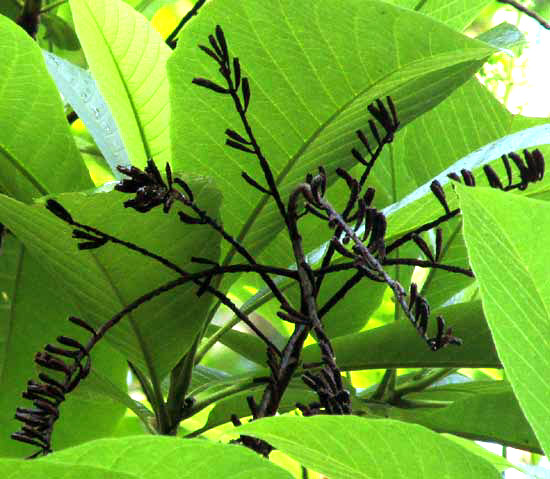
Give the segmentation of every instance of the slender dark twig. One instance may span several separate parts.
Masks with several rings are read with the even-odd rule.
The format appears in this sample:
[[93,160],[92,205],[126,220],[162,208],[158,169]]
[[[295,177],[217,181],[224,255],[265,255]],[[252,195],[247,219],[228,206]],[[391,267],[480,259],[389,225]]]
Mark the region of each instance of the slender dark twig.
[[525,6],[519,2],[514,0],[496,0],[500,3],[509,5],[532,18],[540,24],[544,28],[550,30],[550,24],[542,17],[537,13],[529,9]]
[[168,46],[173,49],[177,46],[177,37],[180,31],[191,18],[199,13],[200,8],[205,4],[206,0],[197,0],[193,7],[190,9],[180,21],[174,30],[168,36],[165,41]]

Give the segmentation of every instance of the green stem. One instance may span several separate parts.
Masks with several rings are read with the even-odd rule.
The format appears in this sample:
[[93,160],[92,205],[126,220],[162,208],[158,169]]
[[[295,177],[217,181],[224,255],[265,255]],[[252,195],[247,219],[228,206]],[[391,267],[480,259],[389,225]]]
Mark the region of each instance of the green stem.
[[52,4],[46,6],[40,10],[40,12],[41,14],[46,13],[68,2],[68,0],[60,0],[56,2],[55,2]]
[[[228,387],[218,391],[195,402],[191,408],[185,410],[185,414],[181,419],[185,419],[194,415],[215,402],[241,392],[258,388],[263,388],[268,381],[268,378],[257,378],[255,379],[249,379],[237,382],[234,384]],[[184,437],[194,437],[194,432]]]
[[370,399],[373,400],[382,400],[386,394],[390,385],[392,384],[395,385],[395,381],[396,369],[387,369],[385,372],[383,377],[376,390]]
[[426,376],[418,380],[414,380],[397,387],[394,392],[392,400],[399,399],[405,395],[410,393],[422,391],[447,376],[456,372],[460,368],[444,368],[438,370],[434,373]]

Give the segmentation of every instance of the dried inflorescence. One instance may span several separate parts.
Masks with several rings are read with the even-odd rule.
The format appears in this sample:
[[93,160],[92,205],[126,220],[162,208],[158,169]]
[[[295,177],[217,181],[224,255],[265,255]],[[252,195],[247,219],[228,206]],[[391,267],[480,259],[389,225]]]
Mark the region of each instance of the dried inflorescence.
[[[391,97],[376,100],[366,108],[372,117],[367,123],[367,129],[356,131],[358,147],[351,149],[351,155],[363,169],[358,179],[340,167],[330,174],[320,165],[316,174],[309,174],[286,198],[282,195],[271,168],[255,136],[247,114],[251,100],[250,81],[243,74],[239,59],[230,57],[224,31],[217,25],[214,35],[208,37],[209,45],[200,45],[200,49],[217,63],[223,84],[204,78],[194,78],[193,84],[232,100],[245,134],[233,128],[225,128],[227,147],[255,156],[263,173],[263,180],[252,178],[245,170],[240,174],[246,183],[275,202],[292,245],[296,268],[260,264],[242,242],[234,238],[219,221],[198,205],[191,189],[183,179],[174,177],[168,163],[165,168],[166,181],[153,160],[149,158],[144,170],[133,167],[118,167],[127,177],[114,188],[119,192],[136,196],[124,202],[124,206],[145,214],[160,206],[166,214],[177,204],[185,209],[177,212],[182,223],[213,228],[246,263],[219,264],[204,258],[191,258],[194,263],[205,265],[205,270],[191,274],[162,256],[75,220],[67,210],[54,200],[48,200],[47,209],[74,228],[73,237],[79,240],[78,247],[84,250],[98,248],[110,243],[121,245],[156,261],[177,274],[178,278],[140,297],[117,314],[96,333],[86,348],[63,337],[61,345],[74,347],[71,353],[50,345],[36,359],[42,364],[67,375],[67,386],[41,376],[42,384],[30,383],[28,393],[35,401],[36,410],[18,409],[19,418],[26,423],[22,431],[13,438],[40,446],[42,454],[49,452],[51,431],[58,414],[59,401],[86,375],[89,369],[89,353],[94,343],[126,314],[152,298],[177,286],[192,282],[197,286],[196,295],[212,294],[250,328],[266,345],[270,376],[259,404],[250,396],[248,403],[253,419],[274,415],[287,388],[301,364],[301,352],[307,336],[311,334],[316,338],[321,357],[321,363],[307,369],[302,378],[306,385],[316,392],[319,400],[309,405],[297,405],[304,415],[352,413],[351,398],[343,383],[329,337],[324,332],[323,317],[354,288],[366,280],[384,283],[393,291],[397,304],[431,350],[436,351],[449,345],[459,345],[463,342],[454,335],[441,316],[436,316],[436,335],[429,336],[430,306],[413,282],[408,292],[387,271],[388,267],[400,264],[436,268],[473,277],[473,271],[442,263],[443,230],[438,226],[460,214],[460,210],[450,208],[442,185],[437,181],[431,182],[430,189],[443,208],[443,215],[388,242],[388,217],[374,206],[375,189],[366,185],[369,176],[386,145],[393,141],[400,125],[395,104]],[[295,329],[281,350],[222,292],[212,286],[212,279],[217,275],[243,272],[255,273],[260,276],[280,305],[277,316],[292,324]],[[543,179],[544,159],[538,150],[526,151],[523,160],[513,152],[502,157],[508,180],[506,187],[490,165],[483,168],[490,186],[506,191],[525,188],[528,184]],[[303,250],[299,221],[306,215],[313,215],[332,229],[332,236],[318,269],[309,264]],[[348,190],[347,199],[342,211],[337,211],[327,198],[328,181],[338,178],[345,182]],[[351,270],[355,273],[322,304],[318,304],[325,278],[329,275]],[[274,280],[273,275],[284,276],[295,281],[300,293],[299,304],[290,304]],[[266,456],[273,449],[266,442],[242,435],[240,442]],[[390,255],[409,241],[415,244],[422,259]],[[471,171],[463,169],[459,174],[451,173],[450,178],[474,187],[476,179]],[[178,391],[180,412],[193,402],[184,391]],[[182,416],[175,416],[165,423],[162,431],[173,431]],[[432,229],[435,233],[434,247],[430,245],[422,235]],[[75,363],[69,366],[54,355],[74,358]],[[519,182],[514,183],[510,159],[519,173]],[[350,261],[333,261],[337,254]],[[163,416],[156,411],[158,424],[162,424]],[[231,418],[235,425],[241,424],[236,416]]]
[[23,398],[33,401],[34,408],[17,408],[15,418],[23,423],[22,429],[10,435],[12,439],[39,447],[38,451],[29,457],[33,458],[51,452],[51,441],[54,424],[59,417],[59,407],[66,397],[90,373],[91,363],[89,353],[98,336],[95,330],[83,320],[75,317],[70,317],[69,321],[92,334],[92,341],[86,346],[73,338],[65,336],[58,336],[57,341],[60,345],[47,344],[43,351],[37,353],[34,360],[37,365],[48,371],[39,374],[39,382],[32,380],[28,381],[27,390],[22,394]]

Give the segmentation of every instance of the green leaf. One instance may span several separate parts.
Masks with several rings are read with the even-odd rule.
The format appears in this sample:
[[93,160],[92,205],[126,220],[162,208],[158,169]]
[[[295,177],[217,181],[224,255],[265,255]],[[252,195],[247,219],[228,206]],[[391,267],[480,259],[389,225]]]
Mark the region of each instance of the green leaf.
[[239,432],[265,440],[301,464],[333,479],[360,479],[405,477],[409,479],[464,478],[500,478],[499,473],[489,462],[447,439],[420,426],[384,419],[369,420],[352,416],[316,416],[312,417],[280,416],[254,421],[238,428]]
[[2,110],[0,118],[0,164],[2,172],[0,179],[0,188],[6,193],[23,201],[50,193],[58,193],[66,191],[76,191],[94,186],[76,147],[66,120],[61,100],[54,84],[46,70],[40,49],[22,29],[5,17],[0,16],[0,99]]
[[542,451],[533,431],[526,419],[509,385],[505,383],[500,389],[487,392],[472,393],[465,395],[453,393],[453,388],[447,387],[430,389],[419,395],[407,395],[405,399],[411,399],[428,401],[457,399],[451,405],[442,408],[404,409],[392,409],[389,413],[389,417],[408,421],[423,425],[435,431],[450,433],[476,440],[495,442],[508,446],[538,453]]
[[544,451],[550,454],[550,408],[547,401],[550,396],[550,385],[547,379],[550,373],[550,343],[548,337],[550,326],[550,283],[548,279],[547,258],[550,250],[544,239],[550,235],[548,220],[550,209],[548,203],[519,197],[481,188],[470,189],[461,186],[457,187],[464,218],[464,235],[471,263],[479,283],[484,312],[493,336],[497,350],[515,394]]
[[[5,238],[0,264],[0,391],[0,430],[4,432],[0,437],[0,456],[26,457],[37,448],[11,440],[9,434],[20,429],[22,424],[13,418],[17,407],[31,407],[31,402],[21,398],[22,392],[26,390],[28,380],[38,376],[33,356],[48,343],[55,343],[55,338],[60,335],[70,336],[83,342],[89,340],[89,334],[82,334],[81,330],[67,321],[68,316],[78,310],[78,306],[63,294],[63,290],[49,273],[29,255],[28,251],[12,234]],[[61,407],[61,416],[56,426],[53,438],[53,449],[59,449],[110,434],[127,407],[115,401],[88,380],[69,396]],[[121,391],[126,389],[126,363],[118,353],[102,343],[93,354],[91,380],[94,376],[99,380],[108,382]]]
[[[74,298],[79,306],[77,312],[94,326],[102,324],[125,306],[142,295],[177,277],[175,273],[149,259],[118,245],[106,245],[99,249],[88,252],[77,250],[77,242],[71,236],[72,229],[39,205],[27,206],[5,197],[0,197],[0,220],[16,233],[36,259],[45,265],[52,274],[66,287],[59,293],[68,298]],[[110,342],[130,360],[151,375],[162,378],[187,351],[204,322],[212,297],[208,294],[197,301],[196,286],[187,284],[163,294],[131,313],[106,335],[106,341]],[[75,220],[90,224],[113,235],[136,243],[173,261],[189,271],[201,269],[190,263],[191,256],[204,257],[217,260],[219,253],[219,235],[208,227],[183,225],[175,214],[165,215],[158,209],[142,215],[130,209],[123,208],[122,203],[127,196],[115,191],[90,195],[70,194],[60,196],[59,200],[73,216]],[[215,217],[220,200],[218,193],[204,180],[191,180],[190,185],[196,194],[198,202]]]
[[131,163],[136,166],[143,166],[148,158],[154,158],[159,166],[171,161],[169,130],[170,112],[166,71],[166,62],[171,53],[170,49],[145,18],[121,0],[69,0],[77,33],[93,76],[104,98],[114,115]]
[[180,438],[157,436],[137,436],[117,439],[107,439],[95,441],[51,455],[33,462],[33,464],[57,464],[93,467],[99,467],[113,474],[125,473],[135,478],[162,479],[169,477],[180,479],[189,478],[218,479],[221,477],[229,479],[241,479],[253,477],[257,479],[292,479],[290,474],[247,448],[240,446],[228,445],[197,439],[184,440]]
[[465,439],[451,434],[441,434],[446,438],[455,442],[475,454],[480,456],[492,464],[499,472],[503,472],[511,468],[518,470],[519,472],[526,473],[523,469],[510,462],[504,457],[500,455],[492,453],[472,440]]
[[60,17],[54,14],[45,14],[41,16],[41,23],[45,26],[46,30],[44,38],[53,42],[58,48],[66,50],[80,50],[80,43],[72,26]]
[[42,461],[30,461],[7,459],[0,459],[0,474],[11,479],[42,479],[45,477],[64,479],[78,479],[85,477],[88,479],[132,479],[136,476],[134,476],[120,472],[114,474],[110,471],[98,467],[84,466],[79,466],[62,464],[46,463]]
[[[223,344],[247,359],[260,365],[264,366],[266,361],[266,344],[254,334],[233,330],[229,330],[222,336],[220,340]],[[213,325],[208,325],[207,334],[209,336],[215,333],[220,327]]]
[[[501,367],[492,342],[490,332],[484,320],[480,302],[473,302],[446,307],[432,312],[430,324],[430,333],[434,333],[436,315],[442,315],[449,326],[453,326],[453,333],[465,341],[461,347],[450,347],[434,352],[429,349],[410,323],[404,320],[356,334],[335,338],[332,343],[340,367],[345,370],[360,369],[431,367]],[[315,362],[320,360],[318,347],[315,343],[304,348],[303,362]]]
[[[273,203],[245,184],[240,176],[242,169],[262,183],[263,175],[254,157],[224,147],[224,132],[227,127],[241,129],[231,100],[190,83],[194,77],[205,77],[217,82],[221,81],[215,62],[196,47],[207,42],[217,22],[222,22],[231,52],[240,58],[243,74],[249,76],[252,94],[249,118],[285,200],[293,187],[321,164],[328,170],[330,183],[335,179],[334,168],[355,164],[348,150],[359,145],[354,130],[366,126],[370,116],[366,107],[373,99],[392,94],[403,126],[435,105],[472,75],[493,49],[485,44],[465,37],[424,16],[377,1],[351,0],[319,0],[313,6],[284,0],[262,5],[252,1],[211,1],[201,11],[200,20],[191,22],[183,31],[175,54],[168,63],[173,118],[171,131],[175,164],[185,172],[199,167],[217,179],[225,197],[223,213],[225,227],[236,237],[246,238],[246,244],[254,251],[259,251],[272,240],[282,224]],[[293,262],[288,253],[288,243],[280,242],[275,255],[284,265]]]

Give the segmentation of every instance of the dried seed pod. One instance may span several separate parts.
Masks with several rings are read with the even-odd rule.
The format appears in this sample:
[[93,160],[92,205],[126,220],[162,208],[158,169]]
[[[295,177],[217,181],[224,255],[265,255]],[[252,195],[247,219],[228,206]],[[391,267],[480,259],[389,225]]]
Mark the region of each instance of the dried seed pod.
[[435,263],[435,259],[429,247],[425,241],[419,236],[418,235],[414,235],[412,239],[418,247],[419,247],[430,262]]
[[459,175],[453,172],[451,173],[450,173],[446,176],[452,180],[460,183],[461,181],[461,179]]
[[192,217],[188,215],[183,212],[179,211],[178,214],[181,221],[187,224],[205,224],[205,222],[202,218],[198,218]]
[[185,182],[179,178],[174,178],[174,183],[175,183],[182,188],[187,196],[187,199],[189,203],[193,203],[194,202],[194,198],[193,193],[191,189],[186,182]]
[[225,134],[229,137],[237,142],[248,145],[252,143],[248,140],[247,140],[238,133],[235,131],[231,129],[226,129]]
[[509,152],[508,156],[514,163],[520,173],[521,184],[518,188],[521,190],[524,190],[529,182],[530,176],[528,170],[520,156],[513,152]]
[[239,59],[236,57],[234,57],[233,62],[234,82],[234,89],[237,90],[239,89],[241,80],[241,69]]
[[230,93],[230,90],[209,80],[205,78],[197,77],[192,80],[192,83],[202,87],[206,88],[215,92],[223,94],[227,94]]
[[393,122],[392,120],[394,130],[396,130],[399,125],[399,121],[397,115],[396,109],[393,101],[391,97],[387,95],[386,100],[386,101],[390,109],[390,110],[392,117]]
[[445,195],[443,188],[439,182],[438,180],[435,180],[431,182],[430,187],[431,190],[434,195],[438,200],[443,207],[445,211],[446,215],[450,213],[450,211]]
[[504,189],[504,188],[500,180],[500,179],[496,173],[491,167],[490,165],[484,165],[483,169],[488,181],[490,186],[493,188]]
[[536,164],[537,176],[537,180],[542,180],[544,176],[545,164],[544,157],[540,150],[536,149],[532,151],[532,154]]
[[365,160],[365,158],[361,155],[357,149],[353,148],[352,148],[351,152],[353,157],[361,164],[365,166],[368,166],[369,163]]
[[373,135],[377,141],[377,142],[380,146],[382,144],[381,139],[381,138],[377,129],[376,125],[373,120],[368,120],[369,126]]
[[220,25],[216,25],[215,32],[216,38],[220,47],[222,53],[221,57],[226,61],[229,57],[228,51],[227,44],[224,33]]
[[93,336],[97,336],[96,330],[83,320],[79,318],[72,316],[68,318],[68,321],[79,326],[80,327],[90,332]]
[[201,45],[199,45],[199,49],[200,49],[205,53],[215,60],[218,63],[222,62],[221,61],[221,60],[217,54],[216,52],[215,52],[211,49],[205,46]]
[[367,206],[370,206],[374,198],[375,193],[375,189],[371,187],[369,187],[363,196],[363,200]]
[[503,162],[507,175],[508,181],[508,185],[506,186],[510,187],[512,184],[513,178],[511,166],[508,158],[507,155],[502,155],[501,158]]
[[471,187],[475,186],[475,179],[471,171],[470,171],[466,169],[462,169],[461,172],[464,182],[465,186],[471,186]]
[[209,41],[210,44],[218,56],[219,58],[218,63],[222,63],[224,58],[224,57],[223,53],[214,36],[215,35],[210,34],[208,37]]
[[266,194],[271,194],[271,192],[262,186],[251,177],[245,172],[242,172],[241,175],[244,180],[253,187]]
[[243,97],[243,109],[245,113],[247,112],[250,100],[250,88],[249,81],[247,77],[243,77],[242,82],[241,89]]
[[435,242],[436,244],[435,257],[435,261],[438,262],[440,261],[442,252],[443,236],[443,232],[441,228],[437,228],[436,231],[436,238]]
[[225,144],[228,146],[241,151],[252,154],[255,154],[255,150],[246,146],[239,142],[235,141],[231,139],[226,139],[226,140]]
[[366,136],[363,132],[362,130],[358,130],[357,129],[356,134],[360,140],[367,150],[370,156],[373,156],[373,152],[371,148],[368,140]]
[[525,160],[527,164],[529,179],[532,182],[536,182],[538,179],[539,174],[538,173],[538,167],[536,162],[531,153],[526,149],[524,149],[523,152]]
[[73,225],[73,221],[72,217],[66,209],[59,203],[53,199],[49,199],[46,204],[46,208],[55,215],[59,218],[68,223]]

